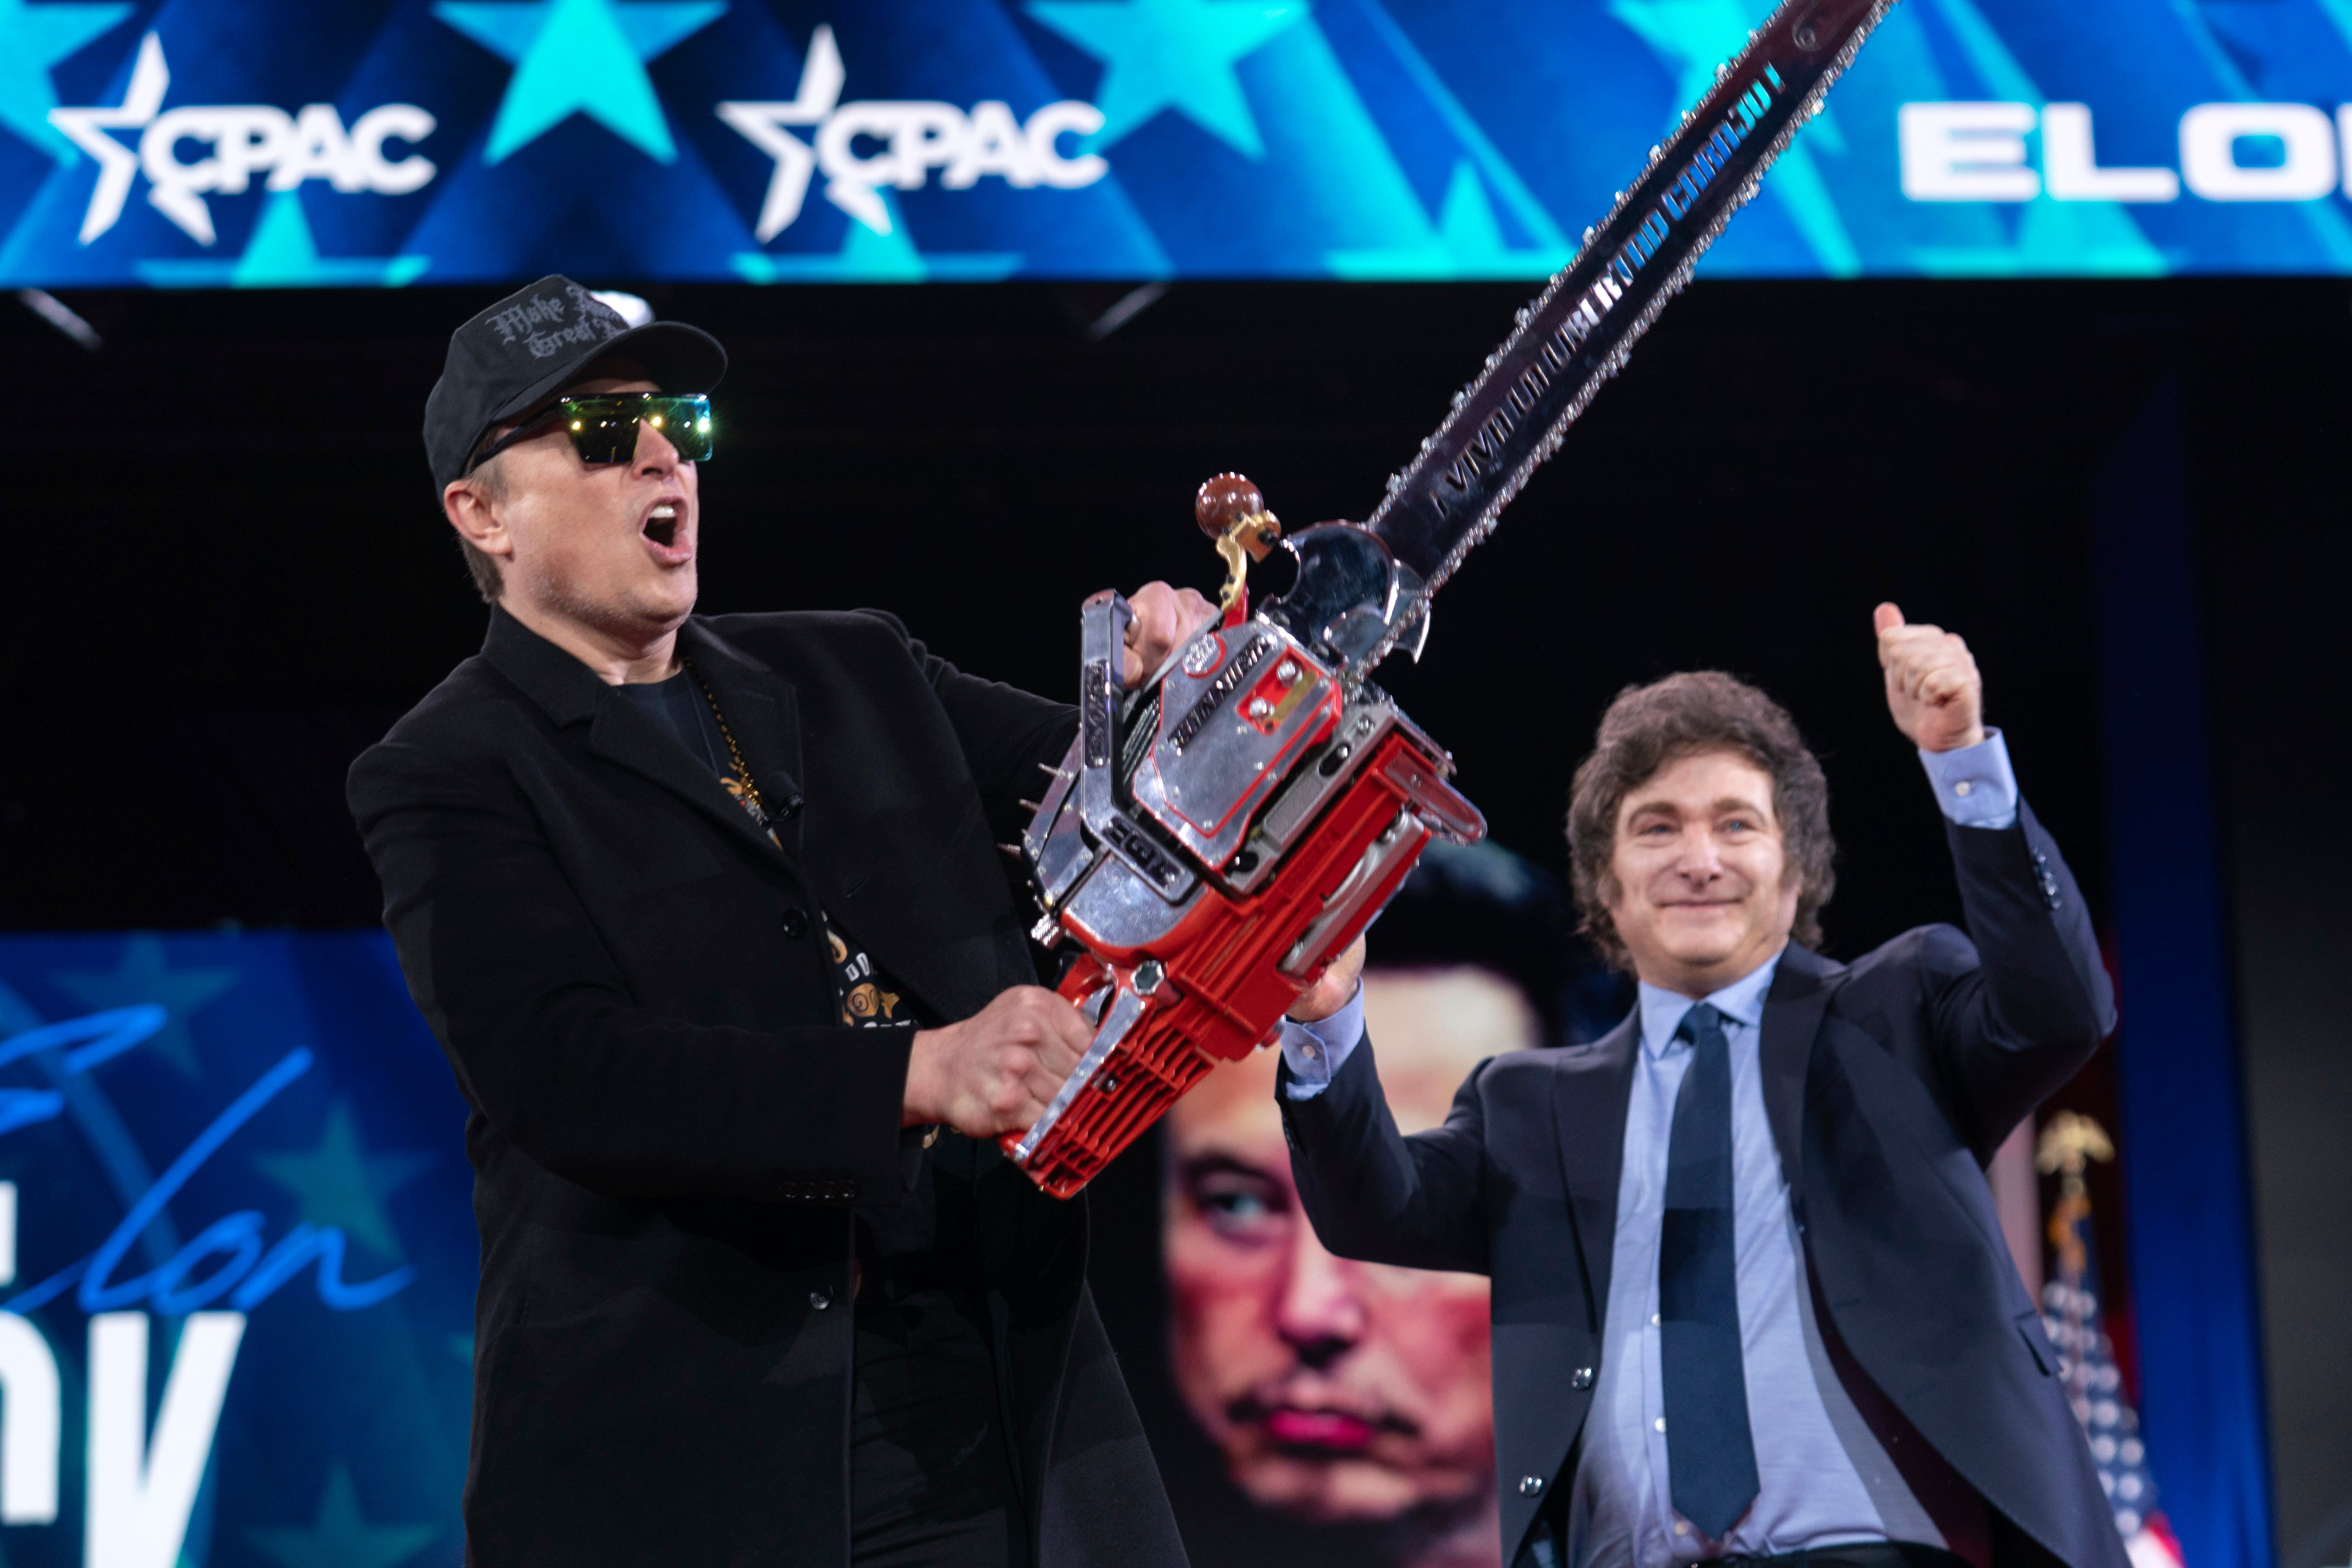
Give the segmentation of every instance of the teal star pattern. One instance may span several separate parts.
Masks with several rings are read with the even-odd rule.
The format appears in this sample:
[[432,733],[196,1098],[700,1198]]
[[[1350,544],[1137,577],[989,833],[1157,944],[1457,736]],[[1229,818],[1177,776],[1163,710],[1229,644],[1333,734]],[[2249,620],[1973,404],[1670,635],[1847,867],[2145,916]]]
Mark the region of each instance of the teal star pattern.
[[434,1162],[429,1152],[370,1152],[363,1146],[346,1100],[339,1100],[330,1108],[320,1143],[312,1150],[254,1154],[251,1163],[268,1178],[297,1194],[300,1201],[300,1220],[316,1226],[340,1227],[347,1237],[395,1261],[405,1258],[383,1206],[384,1200],[415,1179]]
[[210,258],[142,260],[135,263],[142,279],[152,286],[169,288],[399,287],[414,280],[430,266],[428,258],[404,255],[387,258],[320,258],[298,192],[272,192],[243,254],[234,260]]
[[1738,0],[1609,0],[1610,16],[1636,34],[1679,75],[1674,93],[1674,113],[1696,103],[1713,88],[1715,67],[1732,58],[1746,45],[1748,31],[1769,7],[1765,5],[1751,18]]
[[[1920,271],[1932,277],[2006,277],[2078,272],[2101,275],[2155,276],[2189,265],[2186,255],[2152,245],[2126,207],[2112,202],[2055,202],[2045,194],[2020,209],[2010,237],[2000,243],[1915,247],[1908,254]],[[1960,0],[1942,0],[1937,11],[1954,30],[1968,63],[1986,86],[1985,97],[2041,106],[2046,101],[2042,90],[1975,7]],[[1939,97],[1961,96],[1946,89]]]
[[887,233],[876,234],[860,221],[849,222],[841,249],[834,254],[744,252],[731,258],[737,275],[747,282],[764,284],[785,282],[862,282],[994,281],[1011,275],[1022,266],[1025,256],[1017,252],[921,253],[916,247],[893,194],[880,190],[887,219]]
[[79,156],[74,146],[47,118],[48,111],[58,107],[48,68],[76,53],[131,16],[135,6],[126,3],[86,4],[27,4],[26,0],[0,0],[0,123],[62,163],[73,163]]
[[1265,144],[1234,69],[1238,61],[1310,14],[1308,0],[1030,0],[1024,9],[1036,21],[1106,64],[1094,100],[1105,116],[1104,128],[1090,140],[1095,150],[1106,148],[1164,110],[1172,108],[1254,161],[1265,157]]
[[1457,162],[1443,202],[1434,242],[1427,247],[1333,250],[1325,258],[1333,275],[1347,280],[1493,279],[1544,278],[1566,265],[1571,253],[1564,245],[1519,249],[1509,247],[1484,187],[1469,161]]
[[141,1047],[151,1050],[187,1079],[199,1081],[205,1077],[194,1042],[187,1027],[188,1017],[237,983],[238,971],[228,968],[173,968],[168,962],[162,939],[150,933],[127,938],[121,959],[112,971],[58,971],[51,975],[58,984],[95,1011],[148,1002],[163,1006],[169,1016],[166,1024]]
[[677,153],[646,65],[726,13],[727,0],[444,0],[432,7],[436,17],[515,66],[491,128],[482,162],[495,165],[573,114],[583,112],[659,163],[671,163]]
[[362,1515],[349,1467],[339,1462],[332,1468],[317,1513],[308,1528],[247,1528],[246,1537],[258,1552],[282,1568],[394,1568],[419,1552],[440,1534],[431,1524],[369,1525]]

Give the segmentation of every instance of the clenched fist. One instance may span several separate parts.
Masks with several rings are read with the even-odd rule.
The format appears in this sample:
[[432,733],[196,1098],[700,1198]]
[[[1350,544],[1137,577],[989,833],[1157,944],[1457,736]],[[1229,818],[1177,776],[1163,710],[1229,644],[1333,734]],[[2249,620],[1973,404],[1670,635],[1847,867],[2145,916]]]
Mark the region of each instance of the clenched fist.
[[1174,649],[1184,645],[1217,615],[1216,606],[1195,590],[1173,588],[1164,582],[1150,582],[1128,598],[1135,616],[1126,633],[1121,684],[1131,690],[1154,673]]
[[1898,728],[1924,752],[1947,752],[1983,742],[1981,677],[1972,655],[1961,637],[1930,625],[1907,625],[1896,605],[1885,602],[1876,607],[1874,617],[1889,710]]
[[1037,986],[1019,986],[1002,993],[979,1015],[940,1029],[918,1031],[911,1049],[902,1110],[902,1126],[943,1123],[976,1140],[1031,1126],[1072,1071],[1094,1032],[1073,1005],[1055,993]]
[[1350,946],[1331,962],[1321,978],[1299,996],[1286,1015],[1292,1020],[1302,1023],[1318,1022],[1339,1011],[1355,995],[1366,961],[1367,942],[1360,934]]

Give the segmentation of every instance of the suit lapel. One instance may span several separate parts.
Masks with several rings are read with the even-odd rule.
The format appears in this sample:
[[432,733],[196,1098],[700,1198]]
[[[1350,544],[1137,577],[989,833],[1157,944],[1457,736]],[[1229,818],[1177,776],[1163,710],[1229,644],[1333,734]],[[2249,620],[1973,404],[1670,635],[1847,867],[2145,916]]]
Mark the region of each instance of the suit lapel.
[[680,628],[680,647],[695,658],[695,671],[707,679],[772,816],[782,847],[797,855],[800,841],[803,777],[797,693],[791,683],[696,620]]
[[1609,1300],[1616,1212],[1622,1176],[1625,1123],[1639,1040],[1639,1011],[1597,1042],[1580,1050],[1561,1051],[1555,1059],[1553,1110],[1564,1190],[1587,1283],[1589,1327],[1598,1335]]
[[1766,1110],[1786,1184],[1792,1194],[1801,1192],[1802,1103],[1807,1068],[1813,1043],[1820,1030],[1830,996],[1829,979],[1837,967],[1808,949],[1791,942],[1783,952],[1767,997],[1759,1040],[1759,1071]]
[[[766,854],[779,851],[713,774],[698,763],[672,736],[609,689],[598,677],[576,658],[534,633],[500,609],[493,609],[483,656],[562,726],[587,724],[591,752],[666,788]],[[767,711],[757,726],[730,713],[730,720],[751,761],[754,731],[766,745]],[[700,628],[691,620],[680,635],[691,650],[726,648],[716,637],[688,636]],[[782,699],[771,690],[767,698],[789,718],[791,687],[771,676]],[[757,666],[728,648],[725,658],[712,657],[709,667]],[[753,761],[754,777],[765,790],[768,784]],[[796,738],[790,742],[796,759]]]

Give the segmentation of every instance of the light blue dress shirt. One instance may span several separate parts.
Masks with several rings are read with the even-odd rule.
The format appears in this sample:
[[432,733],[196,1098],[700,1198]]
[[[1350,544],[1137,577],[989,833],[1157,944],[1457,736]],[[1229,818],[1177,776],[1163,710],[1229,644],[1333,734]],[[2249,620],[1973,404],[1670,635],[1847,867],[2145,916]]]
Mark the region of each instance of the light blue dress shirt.
[[[1326,1019],[1306,1024],[1285,1018],[1280,1044],[1296,1080],[1303,1079],[1303,1069],[1311,1070],[1313,1091],[1318,1092],[1328,1084],[1329,1073],[1349,1055],[1364,1033],[1364,1013],[1360,982],[1354,994],[1341,1009]],[[1294,1081],[1292,1098],[1307,1098],[1297,1092],[1298,1085]]]
[[1672,1509],[1662,1383],[1658,1258],[1674,1105],[1694,1049],[1673,1037],[1694,999],[1644,984],[1638,988],[1640,1039],[1628,1108],[1609,1295],[1596,1388],[1567,1511],[1566,1563],[1572,1568],[1664,1568],[1721,1554],[1772,1555],[1841,1542],[1895,1539],[1943,1546],[1946,1542],[1850,1401],[1820,1341],[1801,1247],[1764,1102],[1759,1047],[1765,999],[1777,969],[1779,955],[1705,1000],[1723,1013],[1731,1074],[1735,1252],[1743,1366],[1759,1484],[1755,1501],[1722,1541],[1706,1540]]
[[[1758,1499],[1723,1541],[1707,1540],[1675,1514],[1671,1503],[1659,1351],[1658,1252],[1674,1104],[1693,1050],[1673,1036],[1694,999],[1645,984],[1639,986],[1640,1038],[1629,1109],[1599,1375],[1567,1510],[1566,1568],[1668,1568],[1725,1554],[1770,1555],[1835,1543],[1884,1539],[1948,1544],[1849,1397],[1825,1351],[1814,1316],[1801,1245],[1763,1100],[1759,1052],[1764,1005],[1779,953],[1753,972],[1704,999],[1723,1013],[1732,1075],[1736,1267],[1745,1378],[1759,1477]],[[1958,826],[2004,829],[2017,821],[2019,794],[2002,738],[1993,730],[1979,745],[1920,757],[1944,816]],[[1361,1036],[1360,993],[1348,1013],[1316,1026],[1286,1025],[1282,1041],[1294,1100],[1320,1094]]]

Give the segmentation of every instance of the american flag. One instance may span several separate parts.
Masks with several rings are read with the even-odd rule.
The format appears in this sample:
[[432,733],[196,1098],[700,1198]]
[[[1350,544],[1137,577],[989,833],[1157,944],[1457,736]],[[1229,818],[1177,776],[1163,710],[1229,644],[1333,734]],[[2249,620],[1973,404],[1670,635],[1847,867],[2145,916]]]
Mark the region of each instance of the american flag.
[[2047,1225],[2055,1267],[2042,1291],[2043,1325],[2062,1357],[2061,1373],[2074,1413],[2084,1427],[2098,1477],[2134,1568],[2185,1568],[2181,1549],[2163,1516],[2136,1411],[2126,1395],[2112,1342],[2102,1326],[2095,1249],[2091,1243],[2091,1207],[2082,1173],[2088,1160],[2112,1160],[2113,1143],[2095,1121],[2071,1112],[2061,1112],[2043,1129],[2037,1150],[2037,1167],[2060,1177],[2062,1194]]

